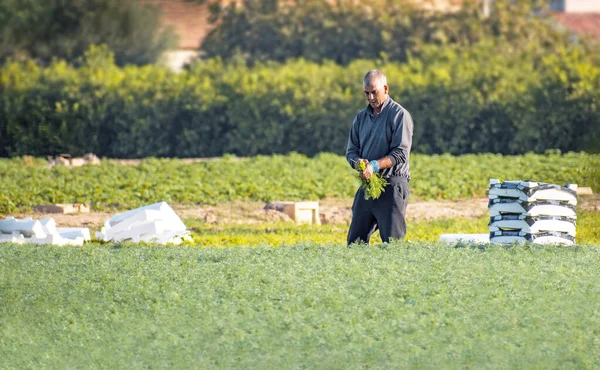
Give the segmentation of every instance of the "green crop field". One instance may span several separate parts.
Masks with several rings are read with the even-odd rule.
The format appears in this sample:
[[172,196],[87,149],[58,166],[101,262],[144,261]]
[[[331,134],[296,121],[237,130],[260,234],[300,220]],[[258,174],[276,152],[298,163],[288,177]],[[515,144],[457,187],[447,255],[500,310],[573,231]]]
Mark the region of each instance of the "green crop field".
[[[210,223],[196,216],[183,219],[194,237],[190,245],[162,247],[149,244],[88,243],[82,247],[66,247],[0,244],[0,369],[115,368],[316,368],[321,369],[388,368],[596,368],[600,360],[600,288],[596,282],[600,253],[600,212],[590,203],[578,209],[577,247],[526,245],[503,246],[436,243],[441,233],[479,233],[487,231],[487,216],[409,220],[407,241],[382,245],[376,235],[371,245],[344,246],[348,224],[304,225],[278,221]],[[162,200],[191,207],[235,201],[250,202],[351,197],[359,184],[342,156],[324,153],[314,158],[295,154],[246,158],[226,157],[194,163],[168,159],[146,159],[136,166],[124,166],[106,159],[101,166],[48,169],[42,159],[21,158],[0,160],[0,214],[7,215],[41,203],[89,202],[94,210],[117,211]],[[460,201],[485,196],[488,178],[529,179],[557,183],[575,182],[598,190],[598,155],[549,153],[507,157],[494,155],[438,156],[415,155],[410,159],[413,170],[412,201],[447,199]]]
[[595,368],[600,361],[600,287],[597,283],[600,249],[596,247],[561,248],[527,245],[507,248],[490,246],[452,248],[435,244],[401,243],[374,247],[304,244],[283,247],[231,248],[142,247],[116,244],[78,248],[4,245],[0,249],[0,368],[12,369],[105,368],[315,368],[324,369],[385,368]]
[[[181,160],[159,159],[144,159],[139,166],[123,166],[112,160],[107,160],[100,166],[87,166],[70,169],[63,167],[48,168],[44,160],[0,159],[0,215],[31,207],[37,204],[87,202],[95,209],[103,209],[135,207],[161,201],[172,203],[209,204],[234,200],[312,200],[328,198],[348,198],[353,196],[358,184],[353,171],[342,156],[331,154],[321,154],[311,159],[298,153],[285,156],[261,156],[248,158],[224,157],[200,163],[185,163]],[[487,154],[455,156],[445,155],[411,155],[411,192],[413,199],[427,200],[436,199],[461,199],[485,196],[489,178],[518,179],[564,184],[568,182],[594,187],[595,192],[600,192],[600,156],[582,153],[549,153],[541,155],[531,154],[517,156],[506,156]]]

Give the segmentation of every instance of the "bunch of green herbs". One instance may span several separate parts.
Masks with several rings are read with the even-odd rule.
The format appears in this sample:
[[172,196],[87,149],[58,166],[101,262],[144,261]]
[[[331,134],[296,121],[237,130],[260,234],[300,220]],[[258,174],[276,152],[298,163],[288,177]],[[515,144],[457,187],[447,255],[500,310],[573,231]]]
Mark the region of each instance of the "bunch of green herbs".
[[360,172],[365,171],[367,162],[361,161],[358,165],[359,174],[357,176],[361,183],[361,187],[364,191],[364,195],[366,200],[374,199],[372,200],[378,199],[384,190],[386,185],[387,185],[387,181],[382,177],[380,173],[374,173],[368,180],[360,176]]

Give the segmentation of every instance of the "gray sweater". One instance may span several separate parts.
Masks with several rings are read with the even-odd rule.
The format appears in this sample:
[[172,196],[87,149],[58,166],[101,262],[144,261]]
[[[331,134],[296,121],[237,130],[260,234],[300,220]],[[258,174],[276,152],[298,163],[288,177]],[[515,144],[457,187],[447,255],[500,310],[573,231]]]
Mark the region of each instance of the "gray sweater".
[[370,106],[360,111],[356,116],[351,126],[346,153],[346,157],[350,165],[354,168],[355,164],[359,159],[376,160],[386,156],[390,157],[393,165],[391,168],[380,170],[381,174],[384,178],[395,177],[405,177],[410,181],[409,159],[412,141],[413,129],[412,115],[399,104],[388,97],[384,103],[381,112],[375,117]]

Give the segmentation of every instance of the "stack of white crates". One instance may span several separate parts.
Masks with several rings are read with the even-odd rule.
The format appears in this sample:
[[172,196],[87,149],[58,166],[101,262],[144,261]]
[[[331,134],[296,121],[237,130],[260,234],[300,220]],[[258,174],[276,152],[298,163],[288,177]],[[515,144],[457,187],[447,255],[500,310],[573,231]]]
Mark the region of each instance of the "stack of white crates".
[[495,179],[490,179],[490,186],[488,195],[490,218],[489,226],[490,234],[490,242],[506,244],[518,242],[532,242],[542,244],[554,244],[575,245],[576,225],[577,185],[572,184],[564,186],[528,181],[502,181]]

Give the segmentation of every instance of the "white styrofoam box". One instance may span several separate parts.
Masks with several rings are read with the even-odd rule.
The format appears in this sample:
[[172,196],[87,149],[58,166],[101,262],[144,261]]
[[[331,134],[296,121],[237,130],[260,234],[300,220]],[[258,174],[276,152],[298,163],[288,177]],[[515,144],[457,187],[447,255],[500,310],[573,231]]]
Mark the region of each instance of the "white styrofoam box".
[[53,218],[49,217],[41,220],[40,221],[41,225],[42,223],[43,230],[46,235],[53,235],[57,233],[56,227],[56,223]]
[[518,230],[534,234],[546,231],[554,231],[566,233],[573,236],[576,236],[576,220],[571,218],[565,217],[550,216],[530,217],[519,215],[498,215],[490,219],[489,227],[490,231],[511,230]]
[[165,227],[169,224],[167,222],[159,221],[153,220],[155,221],[139,222],[134,224],[132,228],[115,233],[109,233],[113,230],[108,230],[107,235],[110,239],[117,240],[131,240],[135,242],[140,242],[140,235],[148,234],[155,235],[163,233],[166,231],[178,231],[176,230],[170,230]]
[[490,241],[493,243],[500,243],[505,244],[519,242],[532,242],[538,244],[554,244],[575,245],[575,237],[572,236],[565,233],[557,232],[543,232],[532,234],[521,231],[503,231],[498,231],[490,232]]
[[553,184],[524,181],[505,181],[501,183],[495,179],[490,179],[490,187],[488,193],[489,199],[495,199],[501,197],[517,199],[522,201],[533,202],[541,200],[554,200],[568,203],[574,206],[577,204],[577,184],[570,184],[566,186],[561,186]]
[[4,234],[0,233],[0,243],[9,243],[22,244],[25,242],[25,238],[20,234],[14,235],[16,234]]
[[30,218],[19,220],[9,216],[4,220],[0,220],[0,233],[10,234],[16,231],[22,234],[26,237],[33,237],[42,238],[46,237],[46,233],[44,231],[44,227],[40,221],[34,220]]
[[35,244],[72,245],[82,245],[85,240],[89,240],[89,229],[85,228],[68,228],[62,229],[65,233],[65,237],[59,233],[60,229],[56,228],[56,224],[53,218],[46,218],[40,221],[29,218],[18,220],[13,217],[7,217],[5,221],[0,221],[0,242],[28,243]]
[[[123,235],[138,235],[146,232],[136,230],[142,228],[146,225],[155,222],[159,222],[163,230],[179,231],[183,232],[187,229],[175,213],[164,213],[160,211],[152,210],[143,210],[143,211],[133,214],[128,218],[121,221],[108,228],[103,228],[103,233],[108,240],[114,239],[118,234]],[[130,237],[126,237],[128,240]]]
[[559,216],[576,218],[576,214],[575,207],[567,202],[555,201],[554,200],[538,201],[533,203],[529,202],[505,198],[497,198],[495,199],[490,199],[489,202],[488,208],[492,217],[503,214],[523,214],[529,216]]
[[556,244],[571,245],[575,245],[575,241],[564,237],[553,235],[541,235],[543,236],[538,236],[532,239],[533,243],[540,244]]
[[[133,214],[128,218],[122,220],[112,225],[110,219],[107,223],[110,225],[105,228],[108,237],[117,233],[129,230],[134,224],[146,222],[146,221],[151,222],[156,220],[160,220],[164,217],[161,211],[154,210],[143,210]],[[110,233],[107,232],[110,231]]]
[[531,242],[524,236],[496,236],[494,237],[490,237],[490,241],[491,243],[500,244],[505,244],[522,243]]
[[489,228],[490,232],[499,231],[521,231],[533,234],[542,232],[553,231],[562,232],[572,236],[576,236],[576,230],[575,225],[565,222],[561,222],[557,225],[558,222],[546,221],[547,222],[541,221],[530,226],[523,221],[520,226],[516,227],[507,227],[505,226],[501,227],[496,224],[492,224]]
[[81,238],[85,241],[91,240],[91,236],[89,228],[56,228],[56,229],[58,233],[62,238],[76,240],[74,239]]
[[68,240],[63,239],[58,233],[54,234],[50,234],[43,238],[39,238],[35,237],[27,238],[26,241],[27,243],[38,244],[50,244],[62,246],[62,245],[66,245]]
[[572,205],[577,205],[577,200],[576,195],[555,189],[540,190],[529,196],[525,193],[517,189],[497,189],[491,188],[488,193],[488,199],[507,198],[530,202],[535,202],[541,200],[554,200],[566,202]]
[[462,241],[462,242],[485,243],[490,243],[490,236],[488,232],[484,234],[441,234],[439,241],[447,242],[450,243],[454,243]]
[[285,201],[277,201],[268,203],[265,207],[265,209],[273,209],[285,213],[293,220],[298,223],[303,223],[320,224],[321,222],[319,211],[319,203],[316,201],[305,201],[301,202]]
[[111,227],[126,219],[127,219],[138,213],[142,212],[146,210],[150,210],[159,211],[162,215],[162,220],[171,220],[171,219],[179,221],[179,228],[183,228],[185,231],[185,225],[181,221],[177,215],[169,205],[165,202],[161,202],[150,205],[127,211],[123,213],[115,215],[110,219],[107,222],[109,225]]
[[[490,187],[503,187],[510,188],[508,187],[527,188],[532,188],[541,187],[547,185],[555,185],[549,183],[529,181],[514,180],[508,181],[502,181],[498,179],[490,178],[489,183]],[[576,192],[579,185],[570,183],[563,187],[569,189]]]
[[117,215],[106,221],[103,228],[96,235],[97,239],[108,241],[121,241],[130,240],[134,242],[147,241],[152,241],[164,244],[174,242],[181,241],[181,237],[187,232],[186,226],[168,204],[164,202],[158,203],[125,212]]

